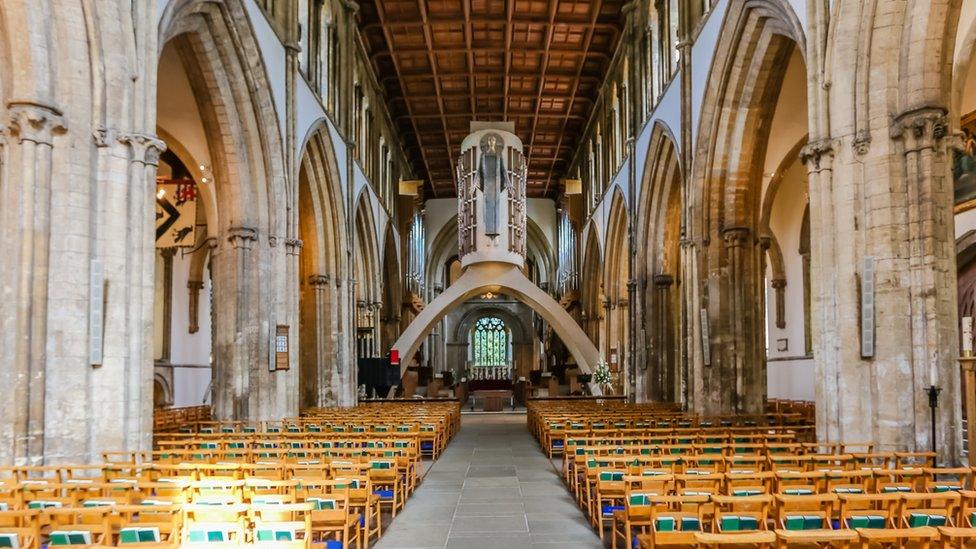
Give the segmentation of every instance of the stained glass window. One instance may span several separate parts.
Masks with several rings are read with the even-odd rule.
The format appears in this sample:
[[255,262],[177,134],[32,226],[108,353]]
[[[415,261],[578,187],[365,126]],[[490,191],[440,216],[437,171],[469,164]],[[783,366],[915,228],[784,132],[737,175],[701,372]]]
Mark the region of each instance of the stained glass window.
[[501,365],[508,364],[509,344],[509,333],[504,321],[496,317],[484,317],[478,320],[473,333],[473,363],[477,366]]

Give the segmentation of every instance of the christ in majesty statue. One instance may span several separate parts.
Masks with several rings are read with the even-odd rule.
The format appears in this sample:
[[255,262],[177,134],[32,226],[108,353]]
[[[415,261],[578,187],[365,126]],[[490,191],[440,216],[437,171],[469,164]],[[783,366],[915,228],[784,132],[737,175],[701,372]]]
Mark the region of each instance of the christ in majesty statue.
[[484,212],[485,234],[490,237],[496,237],[500,234],[499,229],[498,211],[501,192],[508,187],[508,178],[503,159],[504,141],[500,136],[494,133],[488,133],[481,139],[480,146],[482,155],[478,172],[484,199]]

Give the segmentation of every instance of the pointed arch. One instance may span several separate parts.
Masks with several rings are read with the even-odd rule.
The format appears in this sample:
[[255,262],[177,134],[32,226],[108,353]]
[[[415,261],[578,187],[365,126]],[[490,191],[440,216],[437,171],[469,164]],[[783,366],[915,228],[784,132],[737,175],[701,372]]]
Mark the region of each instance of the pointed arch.
[[580,276],[581,284],[581,313],[584,329],[593,343],[603,351],[603,339],[601,338],[603,317],[603,256],[596,230],[595,224],[591,221],[586,236]]
[[[786,0],[746,0],[728,7],[713,63],[699,121],[694,167],[690,179],[689,213],[686,229],[697,245],[694,267],[700,286],[690,290],[698,293],[703,307],[707,310],[709,368],[704,368],[704,352],[695,352],[694,374],[685,376],[692,384],[688,396],[693,409],[703,413],[760,412],[764,409],[767,389],[764,331],[763,255],[758,234],[764,163],[774,114],[791,55],[797,50],[804,59],[806,44],[801,24]],[[690,345],[701,345],[693,338],[689,338]]]
[[682,398],[680,386],[685,376],[680,364],[681,328],[681,288],[682,272],[680,254],[680,243],[682,236],[683,197],[680,158],[673,135],[665,124],[657,122],[653,128],[641,181],[636,231],[636,240],[648,244],[637,248],[635,275],[640,284],[636,293],[639,302],[635,305],[638,309],[637,358],[641,371],[636,382],[638,398],[647,398],[653,401],[676,401]]
[[[198,110],[201,140],[205,141],[218,217],[208,225],[208,236],[213,237],[210,263],[213,276],[213,393],[214,413],[216,418],[260,420],[298,413],[298,354],[292,356],[293,368],[279,373],[268,368],[273,324],[298,326],[298,292],[291,274],[297,270],[297,196],[284,151],[281,127],[266,68],[243,1],[174,0],[165,9],[158,23],[158,55],[172,47],[187,77],[191,98]],[[254,318],[272,319],[271,326],[252,322]],[[183,139],[172,127],[162,127],[178,139]],[[170,122],[157,119],[160,126]]]
[[341,182],[329,131],[323,122],[310,132],[303,150],[299,168],[298,222],[299,237],[303,243],[298,272],[300,325],[299,388],[301,407],[335,405],[341,345],[336,335],[341,332],[339,281],[345,278],[346,269],[342,243],[346,241],[346,225],[342,202]]

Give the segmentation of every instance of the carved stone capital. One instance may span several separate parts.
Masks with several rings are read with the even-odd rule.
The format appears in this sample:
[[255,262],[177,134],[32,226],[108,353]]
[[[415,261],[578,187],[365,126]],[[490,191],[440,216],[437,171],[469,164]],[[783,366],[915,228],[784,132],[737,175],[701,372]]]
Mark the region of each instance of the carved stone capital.
[[772,237],[769,235],[760,235],[757,240],[760,248],[764,251],[768,250],[772,245]]
[[114,130],[100,125],[93,130],[92,135],[96,147],[100,148],[104,148],[109,146],[114,138]]
[[861,156],[865,155],[870,151],[871,136],[870,131],[866,129],[862,129],[857,132],[852,140],[852,148],[855,154]]
[[118,141],[128,146],[132,151],[131,161],[147,165],[158,166],[160,154],[167,148],[165,143],[154,135],[138,133],[123,133],[118,136]]
[[218,246],[218,239],[215,237],[207,237],[204,242],[204,246],[211,250],[215,250]]
[[291,239],[285,239],[286,253],[293,256],[298,255],[303,245],[303,241],[300,239],[289,238]]
[[204,282],[201,280],[188,280],[187,284],[187,288],[191,291],[201,291],[204,287]]
[[327,274],[318,274],[314,275],[310,275],[308,281],[310,285],[317,288],[324,287],[330,284],[331,280],[331,275]]
[[8,123],[8,127],[11,135],[17,138],[19,142],[29,141],[38,144],[52,145],[54,136],[63,134],[66,130],[62,113],[54,107],[32,102],[10,102],[8,106],[10,119]]
[[800,151],[800,160],[810,169],[818,170],[822,168],[822,163],[829,158],[832,158],[834,153],[834,144],[832,139],[824,138],[807,143]]
[[257,242],[257,230],[250,227],[234,227],[229,230],[228,233],[227,239],[235,249],[239,249],[250,250],[254,242]]
[[787,280],[784,278],[775,278],[770,281],[771,287],[775,289],[780,289],[785,288],[787,284]]
[[737,247],[746,247],[749,243],[749,238],[751,234],[751,230],[746,227],[729,227],[724,229],[722,234],[726,247],[732,248]]
[[674,284],[674,278],[670,274],[662,273],[653,276],[653,282],[655,287],[659,289],[664,289],[668,288]]
[[947,113],[946,109],[940,106],[925,106],[907,110],[896,116],[893,121],[890,131],[891,138],[904,141],[906,152],[912,152],[927,148],[932,148],[948,134]]

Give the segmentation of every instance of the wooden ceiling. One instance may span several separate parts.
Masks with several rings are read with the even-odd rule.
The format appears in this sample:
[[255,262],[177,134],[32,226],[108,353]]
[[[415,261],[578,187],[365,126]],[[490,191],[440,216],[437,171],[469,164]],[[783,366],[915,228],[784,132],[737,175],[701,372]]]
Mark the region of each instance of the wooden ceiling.
[[623,0],[364,0],[361,5],[359,22],[365,44],[393,117],[411,157],[415,174],[426,181],[427,197],[455,196],[454,164],[471,120],[512,121],[526,148],[530,197],[554,196],[581,137],[620,36]]

